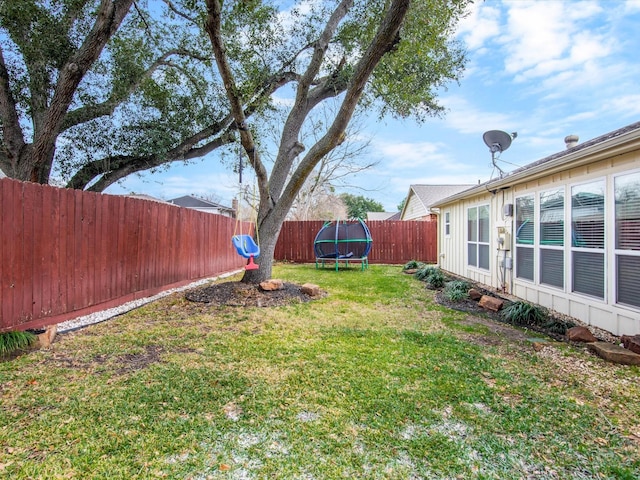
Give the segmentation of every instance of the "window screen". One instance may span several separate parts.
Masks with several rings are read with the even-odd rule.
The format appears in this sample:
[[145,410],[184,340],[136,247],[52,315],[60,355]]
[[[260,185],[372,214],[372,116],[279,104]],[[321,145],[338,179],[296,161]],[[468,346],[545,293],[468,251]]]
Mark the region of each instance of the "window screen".
[[540,245],[545,245],[564,246],[564,190],[557,190],[552,192],[545,192],[540,194]]
[[617,302],[633,306],[640,307],[640,173],[634,173],[615,178],[615,210],[616,232],[616,278]]
[[519,278],[534,281],[534,235],[536,222],[534,217],[535,211],[535,198],[532,194],[528,196],[520,197],[516,199],[516,212],[515,216],[516,228],[516,277]]
[[617,302],[640,307],[640,256],[635,256],[617,255]]
[[564,287],[564,250],[542,249],[540,251],[540,283],[560,288]]
[[573,187],[572,192],[572,245],[575,247],[604,249],[604,181],[597,181],[587,184]]
[[573,291],[590,295],[600,298],[604,298],[604,255],[600,253],[587,252],[581,251],[573,251]]
[[489,248],[490,234],[490,210],[488,205],[480,206],[467,209],[467,227],[468,231],[467,238],[467,265],[477,267],[488,270],[490,266],[490,252]]
[[572,237],[572,246],[574,250],[572,254],[572,291],[578,292],[604,299],[605,295],[604,283],[605,277],[604,265],[605,227],[605,214],[604,210],[605,184],[603,180],[593,182],[573,187],[571,201]]
[[616,248],[626,250],[640,250],[640,172],[615,178],[615,214],[617,238],[616,239]]

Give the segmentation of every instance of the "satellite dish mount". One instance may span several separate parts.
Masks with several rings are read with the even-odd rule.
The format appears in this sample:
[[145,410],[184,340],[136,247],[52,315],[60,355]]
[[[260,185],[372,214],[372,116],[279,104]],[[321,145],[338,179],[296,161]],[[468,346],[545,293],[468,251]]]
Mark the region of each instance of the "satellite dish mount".
[[483,133],[483,140],[490,150],[492,158],[492,164],[499,172],[501,179],[504,175],[504,171],[495,163],[497,159],[503,151],[509,148],[512,142],[517,136],[517,131],[510,134],[506,132],[498,130],[491,130]]

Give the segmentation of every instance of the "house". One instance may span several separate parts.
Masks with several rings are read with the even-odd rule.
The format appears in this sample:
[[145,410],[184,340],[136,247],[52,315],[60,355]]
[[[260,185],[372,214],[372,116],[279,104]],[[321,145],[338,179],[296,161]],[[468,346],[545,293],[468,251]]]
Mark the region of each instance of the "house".
[[161,203],[168,203],[168,202],[153,196],[145,194],[140,194],[133,193],[125,195],[131,198],[134,198],[142,200],[147,200],[156,202]]
[[231,217],[235,217],[235,210],[231,207],[227,207],[217,203],[207,200],[195,197],[190,195],[174,198],[167,202],[175,205],[200,211],[208,213],[212,213]]
[[400,212],[367,212],[367,221],[395,221],[400,220]]
[[412,220],[437,221],[437,212],[433,211],[431,207],[436,202],[445,198],[472,187],[474,185],[410,185],[409,192],[406,198],[405,204],[400,214],[400,220]]
[[439,209],[439,264],[443,269],[578,319],[619,335],[640,333],[640,122],[576,145],[570,142],[574,136],[566,137],[567,149],[520,168],[501,178],[492,180],[434,203],[431,207]]

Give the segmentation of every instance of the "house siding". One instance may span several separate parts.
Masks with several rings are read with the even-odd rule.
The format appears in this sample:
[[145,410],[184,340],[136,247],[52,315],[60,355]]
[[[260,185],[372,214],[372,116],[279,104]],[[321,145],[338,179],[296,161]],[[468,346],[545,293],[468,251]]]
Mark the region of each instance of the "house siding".
[[429,213],[424,205],[417,196],[418,195],[413,194],[409,198],[406,206],[404,212],[403,220],[421,220],[429,214]]
[[[640,171],[640,150],[636,150],[530,180],[524,180],[491,193],[482,194],[439,205],[441,213],[447,211],[451,212],[451,235],[445,236],[443,229],[439,228],[440,265],[444,270],[470,279],[578,319],[584,322],[617,334],[640,334],[640,308],[616,304],[615,256],[614,245],[615,240],[614,179],[617,175]],[[515,255],[514,216],[504,217],[503,206],[507,204],[515,205],[517,198],[524,195],[534,195],[537,210],[540,193],[563,187],[565,194],[564,288],[556,288],[540,284],[537,275],[532,282],[517,278],[515,270]],[[603,180],[605,187],[605,246],[604,253],[605,275],[605,299],[599,299],[571,291],[571,260],[572,248],[566,241],[571,224],[571,187],[596,180]],[[490,203],[491,259],[489,272],[470,267],[466,264],[467,208]],[[498,251],[497,226],[503,226],[510,236],[510,250],[506,252]],[[505,271],[504,282],[502,276],[501,260],[505,257],[513,259],[513,269]],[[539,245],[534,247],[534,271],[539,268]]]

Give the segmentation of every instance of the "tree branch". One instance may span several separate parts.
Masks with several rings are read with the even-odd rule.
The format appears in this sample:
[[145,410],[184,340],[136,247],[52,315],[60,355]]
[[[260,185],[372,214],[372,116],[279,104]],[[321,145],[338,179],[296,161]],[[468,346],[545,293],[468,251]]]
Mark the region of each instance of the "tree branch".
[[43,183],[48,182],[56,139],[63,125],[65,116],[80,82],[99,56],[107,42],[119,27],[131,7],[133,0],[101,0],[96,20],[90,32],[81,46],[65,63],[59,73],[57,84],[54,93],[41,129],[34,142],[34,169],[31,180]]
[[123,103],[131,94],[135,92],[142,82],[146,79],[151,77],[156,70],[162,66],[170,66],[175,68],[177,66],[165,60],[174,55],[185,56],[199,60],[207,60],[203,57],[195,54],[184,49],[173,49],[164,53],[159,57],[140,75],[130,81],[128,87],[117,93],[111,92],[110,96],[106,101],[93,105],[87,105],[74,110],[69,111],[65,116],[61,132],[79,124],[104,116],[111,115],[119,105]]
[[0,117],[2,129],[2,139],[0,161],[0,165],[4,171],[11,175],[17,168],[17,161],[21,151],[25,144],[20,125],[15,100],[11,91],[9,80],[9,76],[4,59],[2,47],[0,44]]
[[257,177],[261,201],[261,206],[269,204],[268,177],[266,169],[260,158],[251,132],[246,124],[246,118],[237,86],[226,55],[226,51],[221,32],[221,7],[218,0],[206,0],[207,8],[207,18],[205,28],[210,38],[217,66],[223,82],[231,108],[231,112],[238,128],[242,144]]
[[313,107],[319,103],[322,99],[316,91],[312,97],[309,93],[312,84],[317,83],[316,76],[320,70],[327,49],[341,21],[347,14],[353,4],[353,0],[342,0],[331,15],[321,35],[313,45],[314,51],[309,64],[298,85],[295,102],[285,123],[279,149],[272,173],[269,186],[271,193],[276,199],[282,192],[295,157],[301,153],[300,149],[295,147],[300,144],[299,140],[300,130],[306,117]]
[[327,132],[309,151],[291,177],[283,193],[285,204],[290,205],[307,177],[323,156],[325,155],[344,139],[344,133],[362,94],[367,82],[374,70],[385,54],[391,52],[399,40],[399,33],[412,0],[392,0],[373,40],[357,64],[339,111]]

